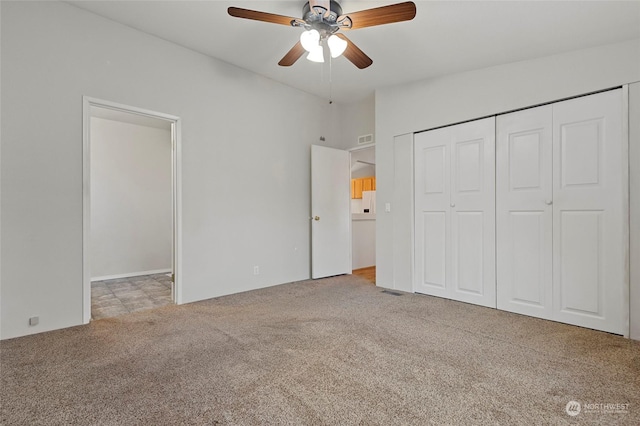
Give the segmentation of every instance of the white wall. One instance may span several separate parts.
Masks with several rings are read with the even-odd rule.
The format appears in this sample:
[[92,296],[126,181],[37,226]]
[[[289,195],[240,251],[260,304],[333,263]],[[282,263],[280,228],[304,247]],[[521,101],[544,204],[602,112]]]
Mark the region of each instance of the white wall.
[[375,141],[375,95],[373,94],[363,99],[350,103],[341,106],[341,133],[342,145],[345,149],[358,146],[358,137],[363,135],[374,134],[374,143]]
[[351,176],[353,178],[359,178],[375,176],[375,166],[362,164],[357,166],[355,167],[357,168],[352,167],[352,171]]
[[[391,218],[393,252],[389,261],[384,262],[383,273],[390,268],[393,279],[393,288],[411,293],[413,285],[412,281],[413,263],[414,259],[412,258],[414,237],[413,226],[414,184],[413,153],[414,141],[413,134],[395,135],[392,146],[393,175],[391,179],[394,189],[391,199],[382,204],[378,201],[378,216],[385,220]],[[390,287],[389,282],[378,284],[379,268],[377,264],[376,273],[376,284],[385,287]],[[378,263],[380,261],[379,244],[376,249]],[[386,212],[385,204],[390,203],[390,211]],[[383,185],[388,185],[389,181],[384,181]]]
[[[351,151],[351,174],[352,178],[375,176],[375,148],[373,145],[372,147]],[[357,161],[362,161],[365,163],[360,163]]]
[[172,239],[171,138],[170,130],[92,117],[90,125],[91,159],[91,227],[90,239],[91,261],[90,265],[92,280],[124,275],[133,276],[156,271],[171,270]]
[[[82,324],[82,95],[178,116],[182,119],[182,149],[183,249],[182,297],[187,302],[308,278],[310,269],[309,237],[310,145],[324,135],[327,145],[340,146],[337,127],[325,128],[326,121],[339,123],[340,109],[319,98],[100,17],[62,2],[0,2],[2,41],[2,154],[1,175],[2,206],[1,337],[6,338]],[[28,318],[37,314],[40,318],[39,326],[28,327]],[[253,276],[253,265],[260,265],[260,275]]]
[[[412,154],[403,153],[400,158],[394,158],[394,136],[478,118],[622,85],[640,80],[640,39],[509,64],[381,89],[376,92],[377,221],[377,285],[410,291],[412,240],[412,204],[406,190],[406,179],[394,180],[399,171],[413,169]],[[384,212],[385,203],[395,203],[389,213]],[[639,167],[637,162],[631,168]]]
[[376,265],[375,264],[375,219],[354,219],[352,222],[352,269],[359,269]]
[[630,128],[629,149],[630,179],[630,290],[630,303],[631,323],[630,338],[640,340],[640,83],[629,84],[629,124]]
[[[1,204],[2,206],[2,176],[1,169],[0,172],[0,296],[2,293],[2,266],[1,268],[2,262],[2,243],[1,245],[2,237],[1,227],[2,222],[1,220],[2,216],[1,213],[2,209]],[[1,133],[2,125],[2,112],[1,105],[2,103],[0,99],[0,151],[1,153],[2,141],[2,131]],[[2,60],[0,54],[0,93],[2,93]],[[2,40],[1,29],[2,15],[1,11],[2,9],[0,6],[0,46],[2,46],[1,38]],[[2,305],[0,302],[0,331],[2,328]],[[1,155],[0,156],[0,165],[2,160]],[[1,330],[0,332],[0,338],[1,336]]]

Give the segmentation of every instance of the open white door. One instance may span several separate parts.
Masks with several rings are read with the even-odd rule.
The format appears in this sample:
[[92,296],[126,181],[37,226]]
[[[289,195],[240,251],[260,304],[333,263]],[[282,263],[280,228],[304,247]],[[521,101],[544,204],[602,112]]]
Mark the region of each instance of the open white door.
[[350,204],[350,155],[347,151],[312,145],[311,150],[311,227],[312,279],[351,273]]

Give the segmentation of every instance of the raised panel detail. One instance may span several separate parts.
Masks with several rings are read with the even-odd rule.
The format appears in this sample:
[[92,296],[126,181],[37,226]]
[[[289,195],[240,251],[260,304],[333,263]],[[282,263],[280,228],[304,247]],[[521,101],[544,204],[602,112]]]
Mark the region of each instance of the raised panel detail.
[[511,250],[509,254],[511,266],[512,276],[509,283],[512,287],[512,301],[519,303],[538,306],[544,306],[544,288],[541,275],[544,270],[544,258],[547,248],[544,243],[544,211],[519,211],[509,213],[511,236]]
[[444,193],[445,189],[445,169],[445,146],[437,146],[429,148],[423,150],[424,190],[426,194]]
[[600,302],[602,295],[601,291],[602,251],[603,247],[602,234],[602,211],[562,211],[560,219],[560,246],[561,272],[560,276],[561,304],[561,310],[596,316],[602,316]]
[[423,223],[424,235],[423,239],[424,269],[423,283],[426,285],[441,288],[445,288],[446,278],[446,212],[423,212]]
[[483,139],[461,142],[456,143],[456,166],[455,170],[456,178],[456,187],[458,192],[480,192],[483,185]]
[[510,190],[517,190],[538,189],[541,185],[542,163],[542,147],[541,134],[542,130],[509,135],[509,186]]
[[562,187],[592,185],[596,185],[600,184],[600,175],[602,155],[602,119],[597,119],[576,123],[566,124],[561,127],[561,167]]
[[454,232],[456,240],[456,257],[455,268],[457,280],[456,288],[459,291],[481,295],[483,292],[483,259],[484,253],[483,216],[483,212],[456,212],[456,228]]

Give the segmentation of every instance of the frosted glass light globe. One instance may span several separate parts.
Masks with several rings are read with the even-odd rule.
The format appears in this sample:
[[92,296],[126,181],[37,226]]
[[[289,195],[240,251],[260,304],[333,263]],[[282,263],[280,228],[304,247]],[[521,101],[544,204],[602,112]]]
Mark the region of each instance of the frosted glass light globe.
[[300,37],[300,41],[304,49],[309,52],[312,52],[313,49],[319,45],[320,35],[318,31],[314,29],[303,32]]
[[346,41],[334,34],[329,37],[327,41],[330,51],[332,58],[336,58],[343,54],[347,47],[348,43]]
[[314,62],[323,63],[324,61],[324,51],[322,46],[321,45],[317,45],[312,49],[307,57],[307,59]]

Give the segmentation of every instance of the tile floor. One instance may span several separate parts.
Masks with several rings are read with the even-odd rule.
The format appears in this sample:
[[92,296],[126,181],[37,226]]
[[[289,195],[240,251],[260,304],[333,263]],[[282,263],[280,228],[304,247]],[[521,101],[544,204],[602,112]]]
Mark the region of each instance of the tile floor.
[[92,319],[98,319],[112,317],[128,313],[164,306],[172,303],[171,296],[171,278],[165,274],[150,275],[92,282],[91,307]]

